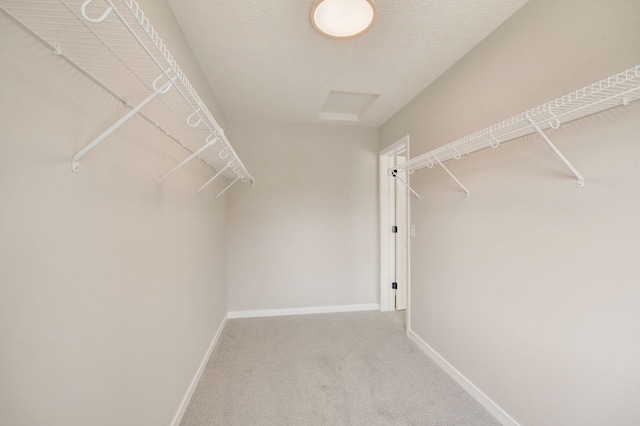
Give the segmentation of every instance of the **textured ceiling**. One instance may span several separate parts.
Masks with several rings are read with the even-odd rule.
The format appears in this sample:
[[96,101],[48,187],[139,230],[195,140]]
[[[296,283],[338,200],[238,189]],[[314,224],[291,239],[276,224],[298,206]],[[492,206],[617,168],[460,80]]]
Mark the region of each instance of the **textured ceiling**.
[[168,0],[176,17],[228,119],[289,122],[333,122],[318,117],[340,117],[326,113],[325,105],[331,92],[361,93],[375,96],[372,104],[363,112],[357,114],[357,124],[369,126],[380,126],[523,5],[528,0],[376,0],[377,14],[373,27],[360,37],[346,40],[329,39],[316,32],[309,21],[309,12],[312,0]]

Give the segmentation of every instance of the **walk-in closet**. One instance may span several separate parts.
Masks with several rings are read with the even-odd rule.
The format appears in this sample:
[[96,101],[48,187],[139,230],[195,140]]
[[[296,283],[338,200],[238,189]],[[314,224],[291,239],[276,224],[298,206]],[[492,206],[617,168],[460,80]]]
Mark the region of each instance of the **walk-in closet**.
[[636,0],[295,0],[0,0],[0,426],[394,425],[640,425],[640,185],[640,2]]

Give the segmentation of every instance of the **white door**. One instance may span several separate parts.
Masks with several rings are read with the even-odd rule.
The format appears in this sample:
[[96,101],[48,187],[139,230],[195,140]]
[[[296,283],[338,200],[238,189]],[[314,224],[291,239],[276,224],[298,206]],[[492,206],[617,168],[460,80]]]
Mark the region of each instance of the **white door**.
[[[408,196],[406,188],[398,179],[394,179],[395,183],[395,226],[394,230],[395,240],[395,281],[397,284],[397,288],[395,292],[395,310],[405,310],[407,305],[407,293],[408,261],[407,257],[408,249],[407,245],[408,243],[407,198]],[[395,155],[395,164],[400,164],[406,162],[406,156],[402,155]],[[398,172],[397,176],[406,182],[406,172]]]
[[380,288],[381,292],[380,301],[381,311],[407,310],[409,297],[409,270],[408,266],[409,258],[409,243],[408,245],[409,227],[408,190],[400,180],[408,181],[405,171],[397,173],[398,179],[390,175],[389,171],[395,170],[395,165],[405,162],[408,157],[409,140],[408,136],[380,152]]

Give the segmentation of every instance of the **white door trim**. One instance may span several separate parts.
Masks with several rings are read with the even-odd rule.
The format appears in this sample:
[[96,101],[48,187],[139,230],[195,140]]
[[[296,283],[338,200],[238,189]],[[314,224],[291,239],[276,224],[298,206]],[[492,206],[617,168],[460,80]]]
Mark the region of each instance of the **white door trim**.
[[[409,134],[393,144],[380,151],[379,156],[379,261],[380,291],[380,311],[393,311],[395,307],[391,296],[390,285],[392,281],[391,276],[393,272],[389,263],[391,249],[395,250],[390,235],[392,213],[390,211],[390,193],[391,187],[388,172],[389,159],[396,155],[401,154],[409,160],[410,156],[409,150],[410,142]],[[404,229],[407,233],[407,328],[409,330],[410,292],[410,240],[409,229]],[[407,224],[410,224],[410,197],[407,197]]]

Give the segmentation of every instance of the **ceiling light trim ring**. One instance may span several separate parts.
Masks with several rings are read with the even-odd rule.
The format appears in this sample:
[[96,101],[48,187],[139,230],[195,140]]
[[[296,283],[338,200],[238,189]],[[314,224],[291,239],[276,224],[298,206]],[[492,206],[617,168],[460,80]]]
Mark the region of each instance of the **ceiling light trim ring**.
[[[309,17],[312,25],[319,33],[327,37],[338,39],[350,39],[361,35],[370,29],[376,17],[376,8],[373,0],[315,0],[311,8]],[[366,15],[354,16],[351,17],[361,21],[359,25],[355,28],[349,29],[341,28],[335,29],[341,25],[352,25],[354,22],[347,22],[345,14],[328,17],[328,14],[335,13],[340,9],[344,12],[346,7],[358,7],[359,11],[351,10],[351,12],[363,13]],[[324,19],[324,23],[317,21]]]

